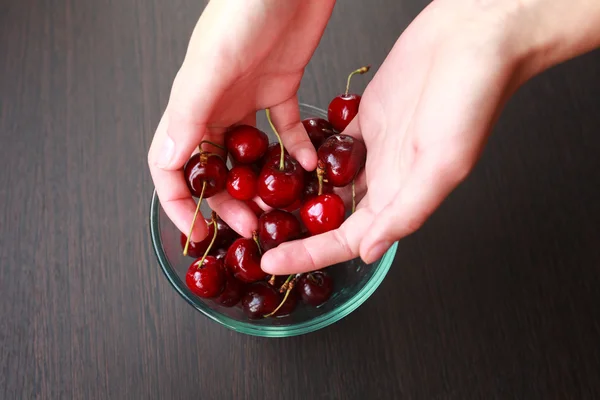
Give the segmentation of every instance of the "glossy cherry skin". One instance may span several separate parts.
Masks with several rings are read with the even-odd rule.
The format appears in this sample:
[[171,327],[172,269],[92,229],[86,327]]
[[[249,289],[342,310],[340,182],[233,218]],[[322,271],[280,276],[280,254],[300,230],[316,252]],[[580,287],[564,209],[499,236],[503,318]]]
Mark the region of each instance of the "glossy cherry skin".
[[214,256],[215,258],[219,259],[224,260],[225,256],[227,253],[227,249],[225,248],[219,248],[215,250],[212,250],[211,248],[210,254]]
[[245,292],[245,284],[237,279],[225,268],[224,271],[226,278],[226,282],[223,290],[219,296],[214,299],[214,302],[222,306],[227,307],[232,307],[238,304]]
[[202,266],[199,266],[201,259],[198,259],[191,264],[186,274],[186,284],[191,291],[198,296],[204,298],[210,298],[218,296],[225,287],[226,279],[222,260],[218,259],[213,256],[207,256],[204,260]]
[[330,275],[323,271],[314,271],[303,275],[299,278],[297,286],[296,286],[302,300],[305,304],[317,307],[323,304],[330,298],[333,291],[333,280]]
[[299,221],[294,215],[287,211],[275,209],[262,214],[258,222],[258,236],[259,242],[263,251],[267,251],[278,246],[279,244],[296,239],[301,235],[301,225]]
[[259,319],[272,312],[275,310],[281,301],[278,291],[265,282],[257,282],[248,286],[242,300],[242,305],[244,313],[251,319]]
[[264,132],[252,126],[246,125],[240,125],[233,128],[226,134],[225,145],[229,153],[234,161],[239,164],[249,164],[261,159],[265,153],[269,144],[268,137]]
[[264,279],[268,275],[260,268],[261,254],[259,248],[253,239],[245,238],[239,238],[231,244],[225,257],[225,265],[234,276],[237,279],[243,282],[250,283]]
[[296,200],[300,199],[304,184],[304,171],[297,161],[289,156],[284,156],[284,168],[280,171],[280,163],[278,158],[267,161],[263,167],[258,178],[257,189],[257,193],[264,203],[273,208],[283,208],[292,205]]
[[216,155],[208,155],[208,153],[196,153],[188,160],[184,168],[184,176],[188,187],[192,195],[199,198],[202,191],[203,182],[207,183],[204,191],[203,198],[209,198],[225,189],[227,178],[228,169],[226,164],[223,159]]
[[256,193],[256,186],[257,176],[252,167],[244,165],[238,165],[231,169],[228,174],[226,187],[229,194],[234,198],[240,200],[249,200],[255,197]]
[[318,149],[321,145],[327,138],[335,133],[332,126],[330,122],[322,118],[309,118],[302,121],[302,123],[308,134],[309,138],[316,149]]
[[[302,197],[304,201],[306,201],[313,197],[318,195],[319,186],[318,179],[317,175],[315,171],[305,172],[305,183]],[[333,193],[333,186],[328,182],[322,182],[322,194]]]
[[348,135],[333,135],[326,140],[318,150],[318,164],[319,168],[323,168],[325,172],[325,177],[334,187],[343,187],[351,183],[366,162],[366,147],[364,143]]
[[330,103],[328,109],[328,120],[336,131],[342,132],[357,114],[358,112],[361,96],[357,94],[342,94],[335,97]]
[[302,207],[300,211],[300,216],[306,228],[311,235],[316,235],[336,229],[343,223],[345,216],[345,207],[342,199],[337,194],[331,193],[329,194],[322,194],[309,199]]

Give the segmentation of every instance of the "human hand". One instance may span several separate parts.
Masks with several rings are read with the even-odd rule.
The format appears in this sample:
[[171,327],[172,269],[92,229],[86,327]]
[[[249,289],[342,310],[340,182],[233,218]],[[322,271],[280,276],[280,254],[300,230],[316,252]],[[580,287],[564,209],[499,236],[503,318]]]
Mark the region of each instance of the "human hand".
[[367,147],[367,159],[364,172],[357,180],[358,208],[338,229],[305,239],[281,244],[263,255],[262,268],[268,273],[279,275],[311,271],[360,256],[367,263],[375,261],[396,241],[418,229],[447,196],[467,175],[475,163],[502,106],[516,89],[529,78],[554,64],[597,46],[600,38],[600,9],[597,2],[578,0],[580,7],[568,2],[537,0],[476,2],[471,0],[437,0],[427,7],[402,35],[364,92],[358,115],[343,133],[363,139]]
[[[196,206],[184,180],[182,168],[202,140],[208,140],[219,144],[223,144],[223,134],[229,126],[243,123],[254,125],[257,110],[270,108],[273,120],[287,149],[305,169],[313,170],[316,166],[316,154],[301,123],[296,95],[305,67],[317,46],[333,8],[335,0],[218,0],[208,4],[198,22],[192,35],[184,62],[175,79],[168,104],[158,126],[148,154],[149,166],[159,199],[166,214],[182,232],[189,232]],[[206,200],[211,208],[239,234],[249,237],[257,225],[257,218],[245,203],[233,199],[225,191]],[[200,217],[194,225],[192,240],[201,240],[207,235],[207,227]]]

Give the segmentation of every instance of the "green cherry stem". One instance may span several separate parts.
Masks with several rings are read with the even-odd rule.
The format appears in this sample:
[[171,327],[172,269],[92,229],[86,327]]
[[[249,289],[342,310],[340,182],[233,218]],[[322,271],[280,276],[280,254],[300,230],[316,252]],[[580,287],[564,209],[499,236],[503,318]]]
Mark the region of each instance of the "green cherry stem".
[[278,140],[280,147],[281,154],[280,155],[280,163],[279,167],[280,171],[283,171],[285,166],[284,157],[284,153],[285,151],[283,143],[280,136],[275,127],[273,123],[271,118],[270,109],[267,108],[265,111],[267,119],[271,127]]
[[185,247],[184,245],[183,255],[186,256],[188,255],[188,250],[191,238],[197,217],[198,216],[203,197],[206,185],[206,181],[203,181],[202,191],[201,192],[197,205],[193,218],[189,233],[187,237]]
[[349,91],[350,83],[352,77],[356,74],[363,74],[369,71],[370,67],[371,66],[364,66],[350,73],[347,79],[347,84],[345,92],[345,96],[347,96]]
[[282,286],[283,289],[283,287],[287,287],[286,293],[285,294],[282,300],[275,310],[268,314],[264,315],[264,319],[272,316],[278,312],[279,310],[284,304],[289,296],[290,293],[294,286],[292,279],[295,276],[290,274]]
[[257,231],[254,231],[252,235],[252,237],[258,248],[260,256],[261,254],[261,257],[263,253],[258,239],[258,235]]
[[209,144],[220,149],[224,151],[226,151],[226,149],[224,146],[220,145],[208,140],[202,140],[200,143],[199,147],[200,151],[202,151],[201,147],[203,143]]
[[198,265],[198,268],[202,267],[204,261],[207,256],[212,248],[217,237],[218,231],[216,218],[214,212],[213,214],[211,224],[213,225],[214,231],[213,236],[210,243],[202,257]]

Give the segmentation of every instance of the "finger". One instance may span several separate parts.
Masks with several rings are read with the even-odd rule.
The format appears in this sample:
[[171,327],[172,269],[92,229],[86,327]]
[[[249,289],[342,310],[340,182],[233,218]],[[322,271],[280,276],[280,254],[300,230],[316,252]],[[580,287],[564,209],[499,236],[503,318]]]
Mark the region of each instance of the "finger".
[[347,208],[350,209],[352,202],[352,196],[354,190],[355,204],[360,203],[366,194],[367,188],[366,173],[363,168],[358,174],[355,180],[354,185],[354,189],[352,188],[352,184],[343,187],[337,188],[339,187],[334,188],[334,193],[338,194],[342,199]]
[[379,212],[375,215],[360,244],[360,256],[367,263],[371,263],[382,256],[394,242],[418,230],[434,211],[457,185],[466,177],[474,161],[461,151],[450,151],[446,148],[424,153],[415,159],[415,163],[398,195]]
[[361,140],[363,140],[359,122],[360,118],[360,110],[359,112],[351,121],[341,133],[342,134],[354,137],[355,138]]
[[255,213],[248,205],[243,202],[233,198],[225,191],[217,194],[208,199],[207,202],[211,208],[213,210],[235,231],[242,236],[248,238],[252,237],[252,232],[258,227],[258,220]]
[[[188,236],[196,207],[196,205],[184,180],[182,170],[165,170],[157,167],[149,157],[149,167],[161,205],[166,214],[180,231]],[[202,240],[208,232],[207,227],[203,218],[199,217],[196,220],[191,240],[196,241]],[[165,113],[158,125],[157,132],[161,132],[165,130],[168,117]],[[161,134],[159,133],[155,136],[155,140]]]
[[264,271],[270,274],[281,275],[306,272],[323,268],[358,257],[360,240],[365,229],[370,225],[372,214],[368,207],[355,211],[338,229],[300,240],[283,243],[273,249],[266,252],[262,257],[261,266]]
[[270,108],[272,121],[280,136],[285,147],[288,151],[301,165],[306,170],[311,171],[316,168],[317,160],[316,152],[300,119],[299,107],[297,97],[293,97],[276,106]]

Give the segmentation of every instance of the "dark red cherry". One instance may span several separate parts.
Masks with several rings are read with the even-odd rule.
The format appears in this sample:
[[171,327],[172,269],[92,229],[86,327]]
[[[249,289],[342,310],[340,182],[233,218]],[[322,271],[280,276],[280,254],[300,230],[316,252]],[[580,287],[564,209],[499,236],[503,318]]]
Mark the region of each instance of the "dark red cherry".
[[[219,217],[218,216],[216,220],[217,224],[217,237],[215,241],[214,247],[219,248],[223,248],[227,249],[236,239],[240,237],[228,224]],[[207,237],[211,237],[212,231],[210,231]]]
[[254,283],[248,286],[242,300],[242,305],[244,313],[251,319],[259,319],[272,312],[275,310],[281,301],[280,293],[267,283],[263,281]]
[[347,135],[340,134],[329,137],[322,145],[317,152],[318,158],[318,167],[324,170],[324,176],[330,184],[336,187],[341,187],[346,186],[351,183],[365,163],[366,159],[366,148],[363,142]]
[[204,181],[206,185],[203,195],[204,200],[224,190],[226,185],[228,169],[226,164],[221,157],[213,154],[205,153],[196,153],[188,160],[184,168],[184,174],[187,185],[192,195],[199,198],[202,191]]
[[244,294],[246,285],[242,282],[238,280],[225,268],[224,271],[226,278],[226,282],[223,290],[219,296],[214,299],[214,302],[222,306],[227,307],[232,307],[238,304]]
[[[274,142],[269,144],[267,151],[258,164],[262,168],[267,161],[274,159],[279,159],[280,157],[281,151],[281,147],[279,143],[278,142]],[[284,148],[284,153],[285,155],[289,155],[288,151]]]
[[234,198],[240,200],[249,200],[255,197],[256,193],[256,185],[257,175],[250,166],[243,165],[239,165],[234,167],[229,171],[227,179],[227,192]]
[[330,275],[322,271],[315,271],[309,273],[303,274],[299,279],[296,287],[302,300],[305,304],[317,307],[326,302],[331,296],[333,292],[333,280]]
[[264,210],[253,200],[248,200],[245,202],[258,218],[259,217],[264,213]]
[[[302,197],[304,201],[306,201],[313,197],[318,195],[319,186],[318,177],[316,171],[306,171],[305,176],[305,183]],[[322,182],[322,194],[333,193],[333,186],[328,182]]]
[[302,207],[300,211],[300,215],[303,223],[311,235],[317,235],[338,228],[343,223],[345,216],[345,207],[342,199],[336,194],[332,193],[330,194],[322,194],[308,200]]
[[328,109],[328,120],[337,132],[342,132],[357,114],[358,113],[361,96],[357,94],[349,94],[349,88],[350,82],[353,75],[366,73],[370,67],[366,66],[353,71],[348,77],[345,93],[335,97],[330,103]]
[[258,178],[257,189],[257,193],[264,203],[273,208],[282,208],[292,205],[296,200],[300,199],[304,183],[304,171],[297,161],[289,156],[284,156],[283,169],[279,159],[271,159],[264,165]]
[[188,269],[186,276],[186,284],[191,291],[199,297],[210,298],[218,296],[222,291],[225,285],[226,279],[222,260],[218,259],[213,256],[207,256],[200,266],[201,258],[193,262]]
[[215,250],[211,250],[210,254],[214,256],[215,258],[219,259],[224,260],[225,256],[227,253],[227,249],[223,248],[219,248]]
[[[228,248],[233,241],[240,236],[232,229],[218,216],[216,220],[217,224],[217,236],[211,251],[210,255],[215,255],[218,248]],[[188,248],[188,256],[195,258],[199,258],[203,256],[211,242],[214,234],[214,224],[211,223],[211,219],[205,218],[205,220],[208,226],[208,234],[204,239],[198,242],[194,242],[190,241]],[[187,240],[187,235],[181,232],[180,241],[182,248],[184,248]]]
[[263,251],[267,251],[275,247],[284,242],[296,239],[301,235],[301,225],[298,219],[292,214],[286,211],[275,209],[262,214],[258,222],[258,236],[259,242]]
[[225,257],[225,265],[236,279],[249,283],[258,281],[267,277],[267,274],[260,268],[261,254],[258,245],[252,238],[239,238],[232,243]]
[[332,126],[330,122],[322,118],[309,118],[302,121],[302,123],[307,132],[308,136],[315,148],[317,150],[320,146],[327,138],[335,133]]
[[268,137],[264,132],[252,126],[246,125],[240,125],[231,129],[226,135],[225,144],[229,153],[235,162],[241,164],[249,164],[259,160],[265,153],[269,144]]

